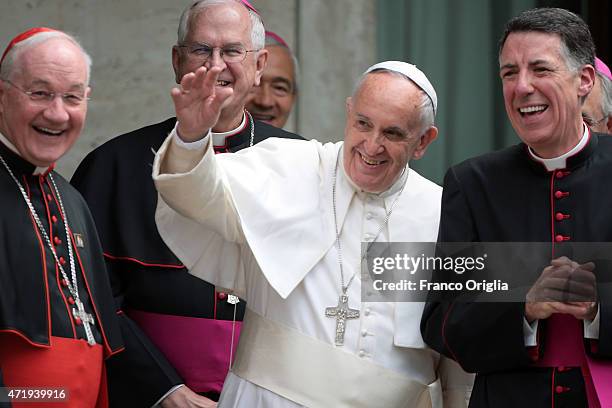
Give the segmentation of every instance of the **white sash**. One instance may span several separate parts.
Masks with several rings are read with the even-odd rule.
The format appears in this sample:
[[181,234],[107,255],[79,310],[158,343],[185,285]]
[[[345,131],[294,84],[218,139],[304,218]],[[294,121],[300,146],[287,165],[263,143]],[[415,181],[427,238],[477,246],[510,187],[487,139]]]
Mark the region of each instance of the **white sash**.
[[241,330],[241,339],[232,370],[235,375],[297,403],[312,408],[369,408],[374,407],[397,408],[431,408],[432,404],[428,385],[422,384],[395,372],[331,345],[304,335],[292,329],[272,321],[248,309]]

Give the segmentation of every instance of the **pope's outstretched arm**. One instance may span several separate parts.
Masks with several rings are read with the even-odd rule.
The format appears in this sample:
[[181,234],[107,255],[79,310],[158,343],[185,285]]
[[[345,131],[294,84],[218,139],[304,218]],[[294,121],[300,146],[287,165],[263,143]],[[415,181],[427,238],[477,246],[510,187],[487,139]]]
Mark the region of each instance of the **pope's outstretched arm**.
[[[205,67],[200,67],[197,71],[184,75],[179,86],[171,90],[177,118],[177,125],[156,155],[153,172],[153,177],[162,199],[158,201],[163,205],[162,200],[177,212],[183,216],[203,224],[217,232],[229,241],[239,240],[239,226],[233,220],[238,217],[230,199],[224,191],[221,170],[217,168],[213,162],[213,155],[209,140],[208,134],[217,121],[224,104],[233,93],[231,88],[219,87],[215,86],[221,69],[215,66],[209,70]],[[202,180],[194,171],[198,165],[205,170],[207,180]]]
[[[193,274],[225,289],[234,289],[239,296],[244,296],[243,267],[239,244],[244,243],[244,236],[231,195],[224,182],[223,169],[216,164],[209,136],[210,130],[215,124],[225,101],[234,90],[215,86],[220,69],[200,67],[196,72],[187,74],[181,79],[180,87],[171,90],[177,117],[177,125],[157,152],[153,166],[153,178],[159,194],[156,215],[156,222],[161,236],[169,247]],[[211,271],[230,270],[236,274],[212,275]],[[198,261],[206,259],[206,267],[200,267]]]

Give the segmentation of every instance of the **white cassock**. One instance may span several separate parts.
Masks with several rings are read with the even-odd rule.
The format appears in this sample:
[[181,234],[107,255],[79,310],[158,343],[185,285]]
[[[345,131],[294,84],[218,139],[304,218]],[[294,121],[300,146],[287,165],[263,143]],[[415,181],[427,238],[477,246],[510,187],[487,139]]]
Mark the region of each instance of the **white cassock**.
[[152,175],[162,199],[158,200],[156,220],[162,238],[193,274],[223,289],[230,290],[247,301],[247,310],[235,363],[225,382],[219,407],[348,407],[441,407],[443,394],[446,407],[464,407],[472,379],[454,363],[425,346],[419,328],[423,303],[361,302],[361,280],[358,272],[348,290],[349,307],[360,310],[359,319],[347,320],[344,346],[335,346],[336,319],[324,316],[326,307],[337,305],[341,289],[332,204],[333,171],[338,166],[336,203],[346,283],[360,265],[361,241],[371,241],[379,230],[389,209],[407,178],[407,183],[377,241],[414,242],[433,242],[437,239],[441,188],[407,167],[403,177],[386,192],[378,195],[358,192],[345,176],[342,164],[342,143],[269,139],[239,153],[214,155],[209,142],[199,149],[190,150],[178,145],[173,131],[157,154]]

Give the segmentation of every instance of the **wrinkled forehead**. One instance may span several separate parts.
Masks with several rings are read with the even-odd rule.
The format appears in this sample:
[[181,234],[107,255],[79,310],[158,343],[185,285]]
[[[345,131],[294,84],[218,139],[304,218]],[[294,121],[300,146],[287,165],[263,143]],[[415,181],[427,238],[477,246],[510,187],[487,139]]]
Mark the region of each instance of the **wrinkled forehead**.
[[23,50],[22,50],[15,61],[17,69],[13,70],[15,76],[24,78],[33,81],[65,81],[67,85],[72,85],[81,84],[86,85],[88,72],[86,58],[78,46],[68,39],[64,38],[52,38]]
[[[187,40],[206,43],[217,46],[232,43],[241,43],[244,45],[250,45],[251,41],[251,19],[249,14],[245,7],[238,3],[224,3],[220,4],[211,4],[201,9],[195,10],[190,19],[188,29]],[[211,44],[215,42],[219,44]]]

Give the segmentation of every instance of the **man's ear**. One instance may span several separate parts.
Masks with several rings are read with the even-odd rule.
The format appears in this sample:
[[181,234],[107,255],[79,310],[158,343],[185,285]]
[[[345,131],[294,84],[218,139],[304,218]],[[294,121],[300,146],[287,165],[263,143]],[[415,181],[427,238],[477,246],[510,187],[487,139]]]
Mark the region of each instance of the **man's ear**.
[[172,63],[175,75],[175,83],[180,84],[181,79],[183,78],[179,77],[180,68],[180,50],[178,46],[174,45],[172,48]]
[[4,102],[6,90],[5,91],[5,87],[6,89],[4,81],[0,79],[0,114],[2,114],[4,110]]
[[260,50],[257,55],[256,66],[256,73],[255,77],[254,86],[259,86],[263,72],[267,63],[268,55],[268,50],[264,49]]
[[346,112],[347,118],[352,108],[352,97],[347,97],[345,103]]
[[420,139],[416,148],[412,155],[412,159],[417,160],[423,157],[426,151],[428,146],[436,139],[438,134],[438,129],[434,126],[430,126],[420,137]]
[[580,71],[580,83],[578,96],[582,97],[586,97],[591,91],[595,83],[595,70],[593,66],[587,64],[582,67]]

